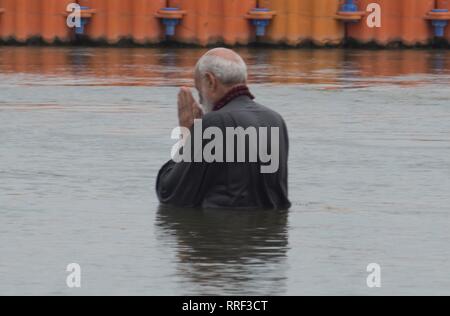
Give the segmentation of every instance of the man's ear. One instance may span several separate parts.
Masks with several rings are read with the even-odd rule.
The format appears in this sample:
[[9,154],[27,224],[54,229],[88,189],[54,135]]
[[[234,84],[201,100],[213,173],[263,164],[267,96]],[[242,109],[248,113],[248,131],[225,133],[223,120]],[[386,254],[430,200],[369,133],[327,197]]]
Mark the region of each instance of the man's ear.
[[208,86],[211,90],[215,90],[217,86],[217,82],[215,76],[210,73],[206,73],[206,81]]

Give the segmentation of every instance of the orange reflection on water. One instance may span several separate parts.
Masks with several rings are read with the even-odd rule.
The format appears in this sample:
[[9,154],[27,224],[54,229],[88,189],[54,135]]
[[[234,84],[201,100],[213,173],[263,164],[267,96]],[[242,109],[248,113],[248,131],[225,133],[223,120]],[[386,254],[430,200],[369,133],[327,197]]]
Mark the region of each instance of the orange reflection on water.
[[[53,85],[138,86],[167,86],[192,85],[193,68],[205,49],[150,48],[61,48],[39,47],[2,47],[0,51],[0,76],[22,75],[14,78],[16,84],[37,85]],[[355,87],[368,85],[388,83],[397,84],[424,84],[430,77],[425,75],[436,75],[447,82],[450,74],[450,51],[414,50],[349,50],[329,49],[315,50],[242,48],[237,50],[249,64],[250,82],[264,84],[318,84]]]

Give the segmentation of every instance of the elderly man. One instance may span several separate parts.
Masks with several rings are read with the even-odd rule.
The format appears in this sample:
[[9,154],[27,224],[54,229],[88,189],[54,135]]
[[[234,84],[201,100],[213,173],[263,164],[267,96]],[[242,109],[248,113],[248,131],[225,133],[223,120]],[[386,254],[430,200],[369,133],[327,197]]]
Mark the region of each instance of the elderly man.
[[190,89],[182,87],[178,97],[179,124],[187,133],[180,152],[193,159],[173,159],[164,165],[159,172],[156,187],[158,198],[162,204],[185,207],[255,209],[288,209],[291,205],[288,199],[288,155],[289,145],[287,129],[284,121],[279,114],[253,101],[254,97],[247,87],[247,66],[241,57],[233,51],[225,48],[218,48],[208,51],[198,62],[195,72],[195,86],[199,93],[200,103],[195,101]]

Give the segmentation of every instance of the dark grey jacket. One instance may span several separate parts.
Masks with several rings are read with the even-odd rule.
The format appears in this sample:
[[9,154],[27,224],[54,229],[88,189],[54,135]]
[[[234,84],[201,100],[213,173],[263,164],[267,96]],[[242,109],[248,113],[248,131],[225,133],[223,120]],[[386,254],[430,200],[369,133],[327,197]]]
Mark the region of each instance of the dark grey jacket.
[[[261,166],[266,164],[262,163],[258,157],[258,162],[249,162],[249,147],[256,145],[245,141],[246,157],[246,162],[184,162],[176,163],[171,160],[162,167],[158,175],[156,189],[159,200],[163,204],[185,207],[224,208],[289,209],[291,205],[288,199],[288,160],[289,144],[287,128],[283,119],[279,114],[268,108],[256,103],[247,96],[242,96],[235,99],[218,111],[209,113],[203,117],[202,124],[203,131],[209,127],[219,127],[226,139],[226,127],[241,127],[245,130],[249,127],[267,127],[270,135],[270,127],[279,127],[279,139],[274,141],[279,141],[279,169],[274,173],[261,173]],[[268,146],[270,154],[272,149],[269,136]],[[203,147],[211,140],[203,140]],[[226,157],[226,147],[224,142],[224,156]]]

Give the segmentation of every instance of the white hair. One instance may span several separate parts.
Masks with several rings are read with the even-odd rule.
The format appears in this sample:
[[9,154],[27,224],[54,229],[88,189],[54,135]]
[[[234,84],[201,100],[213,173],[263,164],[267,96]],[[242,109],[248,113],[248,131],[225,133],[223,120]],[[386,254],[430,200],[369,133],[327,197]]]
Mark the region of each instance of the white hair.
[[247,70],[247,66],[242,57],[236,54],[235,59],[229,59],[213,54],[205,54],[198,62],[196,68],[199,74],[203,76],[207,73],[212,73],[222,84],[229,85],[234,85],[244,83],[247,81],[248,75]]

